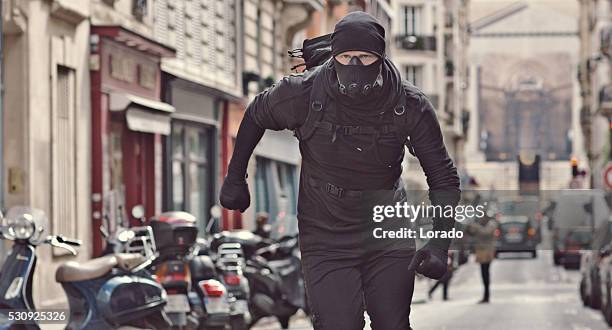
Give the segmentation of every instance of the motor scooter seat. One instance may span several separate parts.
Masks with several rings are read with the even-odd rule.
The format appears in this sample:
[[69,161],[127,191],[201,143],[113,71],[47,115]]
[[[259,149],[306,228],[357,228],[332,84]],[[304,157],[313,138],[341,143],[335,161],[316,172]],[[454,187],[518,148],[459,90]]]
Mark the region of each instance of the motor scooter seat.
[[110,272],[115,267],[117,267],[127,271],[131,270],[144,262],[145,257],[139,254],[121,253],[102,257],[82,262],[70,261],[65,263],[59,267],[56,272],[56,282],[72,282],[88,280],[100,277]]
[[146,257],[141,254],[137,253],[116,253],[115,256],[117,260],[117,267],[118,267],[129,272],[146,261]]
[[102,276],[108,273],[111,269],[117,265],[117,258],[113,255],[97,258],[82,262],[70,261],[59,266],[56,272],[56,282],[73,282],[94,279]]

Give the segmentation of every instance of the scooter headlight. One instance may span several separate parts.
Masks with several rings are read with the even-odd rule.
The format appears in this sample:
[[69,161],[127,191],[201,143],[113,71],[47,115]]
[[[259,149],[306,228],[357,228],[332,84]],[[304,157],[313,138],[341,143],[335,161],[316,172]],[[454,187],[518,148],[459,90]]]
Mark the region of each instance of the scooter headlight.
[[3,232],[4,236],[10,239],[28,240],[33,244],[38,244],[46,238],[47,217],[43,211],[29,207],[19,206],[10,208],[4,220],[4,228]]
[[13,236],[17,239],[29,239],[33,235],[34,231],[34,223],[31,214],[24,214],[19,217],[15,219],[9,226],[9,235]]

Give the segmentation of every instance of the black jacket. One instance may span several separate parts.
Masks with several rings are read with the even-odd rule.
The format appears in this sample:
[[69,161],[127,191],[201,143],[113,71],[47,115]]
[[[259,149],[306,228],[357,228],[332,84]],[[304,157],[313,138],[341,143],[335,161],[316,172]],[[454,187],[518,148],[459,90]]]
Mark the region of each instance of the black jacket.
[[[388,88],[388,94],[378,96],[385,100],[394,100],[398,90],[406,94],[408,107],[405,114],[410,119],[407,123],[412,145],[426,176],[430,191],[444,190],[459,191],[459,180],[456,169],[445,148],[440,127],[432,104],[422,92],[406,81],[402,81],[400,88]],[[281,130],[286,129],[295,130],[305,122],[309,109],[309,99],[312,88],[327,88],[329,96],[337,99],[338,95],[334,93],[334,86],[313,86],[313,77],[305,74],[285,77],[272,87],[256,96],[247,109],[244,121],[254,123],[261,129]],[[324,179],[344,188],[357,190],[390,188],[401,174],[401,159],[390,167],[368,168],[354,164],[348,164],[339,159],[335,159],[328,162],[319,162],[305,154],[302,148],[303,166],[318,168]],[[362,112],[352,111],[338,102],[334,102],[339,105],[335,112],[336,118],[330,119],[347,125],[376,125],[391,120],[376,116],[369,116]],[[380,142],[388,153],[403,151],[403,142],[383,137]],[[322,68],[318,74],[324,74],[334,67]],[[386,158],[396,158],[394,154]],[[364,158],[372,157],[366,154]],[[238,145],[244,141],[237,141]],[[392,83],[398,84],[398,80]]]

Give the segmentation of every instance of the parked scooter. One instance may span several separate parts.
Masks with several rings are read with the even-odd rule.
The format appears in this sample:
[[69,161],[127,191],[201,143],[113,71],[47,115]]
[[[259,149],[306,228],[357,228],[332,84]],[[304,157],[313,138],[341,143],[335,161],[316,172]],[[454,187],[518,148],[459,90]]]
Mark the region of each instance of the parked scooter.
[[[61,283],[68,298],[70,309],[66,329],[114,329],[124,326],[153,329],[168,329],[168,323],[162,309],[166,302],[166,294],[162,287],[152,279],[145,269],[152,260],[138,254],[115,254],[79,263],[71,261],[59,266],[56,275],[56,280]],[[2,232],[2,239],[14,240],[12,249],[3,266],[0,276],[0,310],[35,311],[32,295],[32,281],[36,263],[36,247],[42,244],[49,244],[55,247],[64,249],[76,256],[76,250],[72,247],[81,245],[79,240],[68,239],[61,236],[47,236],[48,221],[43,211],[28,207],[12,207],[3,219]],[[0,320],[0,329],[41,329],[35,322],[24,324],[20,321],[11,321],[7,315],[3,315],[3,320]]]
[[244,274],[244,268],[246,264],[241,247],[239,243],[226,243],[220,245],[215,254],[216,258],[215,263],[221,281],[228,290],[230,306],[230,328],[233,330],[244,330],[248,329],[247,325],[251,322],[251,317],[248,305],[250,294],[250,290],[247,278]]
[[210,256],[199,255],[201,244],[196,244],[198,232],[196,224],[196,217],[186,212],[170,211],[161,214],[153,218],[150,223],[156,238],[156,245],[159,255],[158,262],[153,266],[157,279],[168,292],[169,302],[165,310],[172,320],[173,328],[182,329],[190,329],[199,324],[203,329],[225,329],[226,325],[233,325],[233,307],[235,298],[228,288],[222,277],[218,276],[215,266]]
[[288,328],[290,318],[300,309],[308,313],[305,296],[305,291],[301,267],[297,237],[287,237],[279,242],[259,250],[247,262],[246,272],[251,288],[252,295],[250,307],[253,318],[252,325],[263,317],[275,316],[284,330]]
[[276,317],[283,328],[287,328],[289,324],[289,319],[301,309],[308,313],[305,296],[305,290],[302,276],[301,263],[297,235],[297,229],[289,219],[277,219],[271,235],[279,241],[263,238],[248,231],[227,231],[216,234],[211,244],[213,250],[230,243],[239,243],[243,249],[246,262],[244,273],[249,283],[250,291],[249,309],[252,318],[249,326],[253,326],[257,321],[264,317],[272,316]]
[[195,244],[198,233],[195,216],[186,212],[176,211],[170,211],[157,215],[151,219],[150,224],[155,234],[157,251],[159,256],[152,268],[158,282],[162,284],[168,294],[168,303],[164,309],[171,320],[172,329],[195,329],[199,326],[200,318],[205,322],[201,299],[192,286],[191,271],[189,265],[192,258],[197,255],[197,248]]
[[245,260],[243,254],[240,244],[236,244],[230,243],[222,246],[216,245],[214,249],[211,246],[212,238],[210,233],[217,222],[221,214],[221,209],[217,204],[211,208],[211,218],[208,222],[205,232],[205,238],[198,238],[197,244],[199,256],[193,261],[198,261],[198,265],[192,265],[191,269],[199,269],[198,273],[203,274],[208,273],[218,279],[227,290],[229,307],[229,325],[231,330],[246,330],[251,320],[250,312],[248,307],[249,295],[249,287],[247,279],[244,275]]

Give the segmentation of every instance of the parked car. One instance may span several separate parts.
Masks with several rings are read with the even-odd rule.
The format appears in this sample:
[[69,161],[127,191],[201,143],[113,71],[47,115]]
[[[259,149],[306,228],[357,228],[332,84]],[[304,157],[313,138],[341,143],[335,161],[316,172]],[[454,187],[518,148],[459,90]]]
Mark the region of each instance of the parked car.
[[607,222],[610,212],[604,193],[599,190],[566,190],[553,197],[554,208],[549,219],[550,227],[552,231],[553,259],[555,265],[563,265],[567,268],[578,268],[580,264],[580,251],[590,247],[591,242],[594,229],[600,226],[603,222]]
[[607,245],[600,251],[599,276],[599,293],[601,294],[600,309],[604,318],[609,326],[612,326],[612,277],[612,243]]
[[541,216],[538,197],[530,196],[519,196],[515,197],[503,197],[498,200],[496,219],[500,224],[496,232],[497,240],[497,253],[510,252],[530,252],[533,258],[537,257],[537,252],[536,248],[540,241],[540,224]]
[[580,295],[584,305],[597,309],[601,307],[601,293],[600,266],[608,244],[612,241],[612,218],[601,224],[595,231],[591,245],[589,249],[581,251],[580,271],[581,275],[581,279],[579,287]]

